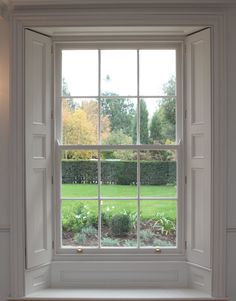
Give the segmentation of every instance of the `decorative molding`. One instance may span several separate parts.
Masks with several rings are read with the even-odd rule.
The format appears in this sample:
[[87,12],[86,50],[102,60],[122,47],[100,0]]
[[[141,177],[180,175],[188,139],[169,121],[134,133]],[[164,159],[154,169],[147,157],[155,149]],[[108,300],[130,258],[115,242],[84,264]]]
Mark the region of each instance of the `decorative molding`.
[[[212,26],[214,33],[213,57],[215,69],[213,73],[214,77],[214,104],[213,108],[214,122],[213,148],[215,152],[214,157],[214,186],[213,197],[214,201],[212,231],[213,243],[212,266],[213,276],[212,280],[213,296],[218,297],[225,297],[225,246],[226,236],[225,219],[226,173],[225,157],[226,117],[226,102],[222,101],[226,99],[225,81],[224,30],[224,11],[220,11],[213,5],[210,10],[200,9],[183,9],[178,10],[173,8],[155,9],[147,5],[145,9],[132,9],[104,10],[69,10],[63,11],[55,9],[43,12],[39,10],[26,11],[20,10],[13,15],[12,32],[13,41],[12,50],[12,63],[11,112],[11,153],[10,157],[11,179],[11,248],[11,296],[16,297],[24,296],[25,290],[25,235],[25,227],[24,204],[25,197],[24,184],[24,83],[22,75],[24,70],[23,65],[23,57],[24,27],[50,26],[117,26],[121,25],[128,26],[143,26],[184,25],[189,26],[198,24],[202,26]],[[53,262],[53,272],[56,277],[61,273],[56,273],[56,263],[59,272],[61,263],[68,270],[69,265],[73,268],[76,262]],[[125,266],[129,267],[126,261]]]
[[[66,7],[74,5],[77,6],[87,5],[85,6],[92,5],[96,5],[96,7],[100,5],[136,5],[140,4],[149,5],[163,5],[161,4],[168,5],[191,5],[195,4],[200,5],[235,5],[235,0],[118,0],[120,1],[114,0],[66,0]],[[53,6],[65,6],[65,0],[3,0],[14,8],[23,7],[36,7],[42,6],[40,7]]]
[[0,233],[3,232],[10,232],[10,228],[11,230],[10,225],[0,225]]
[[225,297],[226,293],[226,209],[227,189],[227,108],[226,71],[226,57],[225,53],[226,41],[226,37],[225,32],[226,28],[224,12],[217,14],[217,21],[213,29],[214,35],[212,46],[212,72],[213,78],[212,97],[213,101],[212,112],[213,116],[212,123],[212,147],[213,151],[212,172],[213,177],[212,186],[212,235],[211,233],[212,241],[211,259],[212,265],[212,295],[215,297]]
[[50,265],[46,265],[36,269],[28,270],[26,270],[25,275],[25,294],[27,295],[36,291],[47,288],[49,287],[50,279]]
[[199,290],[207,293],[211,295],[212,279],[212,273],[211,275],[212,270],[193,264],[192,264],[188,262],[188,274],[189,284],[190,288],[198,289]]
[[236,227],[231,227],[226,229],[227,233],[231,233],[232,231],[232,233],[236,232]]
[[[10,196],[10,220],[11,224],[10,239],[10,258],[11,280],[10,278],[11,294],[12,297],[22,297],[25,293],[25,279],[24,275],[25,269],[25,214],[24,210],[25,206],[24,202],[25,198],[24,165],[24,83],[22,74],[24,74],[23,59],[24,28],[22,23],[13,18],[12,23],[12,46],[15,45],[14,49],[11,53],[11,64],[12,68],[11,77],[10,102],[10,123],[11,127],[10,132],[10,150],[9,161],[11,180],[9,176],[9,183],[11,183]],[[18,50],[16,52],[15,46]]]
[[52,262],[51,267],[51,284],[53,288],[59,287],[102,288],[126,288],[137,287],[150,288],[187,287],[188,280],[187,271],[187,266],[184,261],[180,262],[159,262],[151,261],[153,262],[137,261],[133,262],[121,261],[109,261],[105,262],[97,261],[89,262],[91,261],[83,262],[61,262]]

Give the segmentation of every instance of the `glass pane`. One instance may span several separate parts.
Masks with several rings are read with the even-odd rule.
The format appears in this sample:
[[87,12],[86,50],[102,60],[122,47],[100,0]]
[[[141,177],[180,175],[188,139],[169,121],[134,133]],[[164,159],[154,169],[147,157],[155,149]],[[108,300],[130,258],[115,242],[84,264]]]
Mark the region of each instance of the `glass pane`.
[[98,96],[98,50],[63,50],[62,53],[62,96]]
[[103,200],[101,203],[102,225],[101,232],[102,230],[101,241],[101,245],[104,247],[137,247],[137,236],[136,232],[137,224],[137,201],[131,200],[108,201]]
[[141,151],[140,154],[140,193],[142,197],[176,197],[176,152],[168,150],[152,150],[148,151]]
[[137,100],[118,97],[114,99],[101,99],[101,115],[102,113],[101,122],[101,127],[102,131],[101,136],[102,144],[111,145],[121,145],[131,144],[135,141],[136,144],[136,116]]
[[137,95],[137,50],[101,50],[101,91],[102,95],[116,95],[131,96]]
[[176,201],[168,200],[141,200],[140,203],[141,214],[140,221],[140,241],[141,247],[171,247],[176,246]]
[[137,161],[136,159],[137,155],[134,151],[130,150],[116,150],[112,151],[105,151],[101,153],[101,195],[104,197],[137,197]]
[[98,151],[80,151],[68,150],[62,152],[61,160],[61,164],[62,182],[61,191],[62,197],[68,197],[66,198],[77,197],[97,197],[98,195],[97,185],[98,181],[98,160],[97,162],[98,155]]
[[154,96],[171,95],[175,95],[176,87],[175,89],[176,67],[176,50],[162,50],[140,50],[140,96]]
[[140,102],[140,142],[143,144],[171,144],[175,143],[176,139],[176,101],[175,96],[171,98],[155,99],[151,98],[141,99]]
[[62,230],[62,246],[79,246],[94,247],[98,247],[98,201],[73,201],[68,200],[62,201],[61,208]]
[[62,138],[63,144],[70,144],[74,145],[81,144],[81,145],[96,144],[98,143],[98,103],[96,99],[89,99],[67,98],[62,98],[62,118],[63,136]]

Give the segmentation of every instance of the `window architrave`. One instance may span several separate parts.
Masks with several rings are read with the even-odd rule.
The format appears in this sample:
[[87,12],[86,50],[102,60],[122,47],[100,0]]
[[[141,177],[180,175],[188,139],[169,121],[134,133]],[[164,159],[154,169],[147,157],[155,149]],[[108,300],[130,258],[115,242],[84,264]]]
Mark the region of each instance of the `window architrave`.
[[[88,19],[89,11],[85,17],[80,11],[68,11],[62,20],[60,11],[54,11],[49,17],[48,13],[34,12],[29,15],[27,12],[20,12],[15,14],[12,21],[13,46],[12,57],[12,64],[13,68],[12,77],[12,84],[11,121],[12,126],[11,133],[11,160],[10,165],[12,177],[11,179],[12,185],[11,196],[11,219],[12,223],[11,230],[11,270],[13,277],[11,283],[11,288],[12,296],[20,296],[24,295],[24,280],[22,276],[24,273],[24,244],[25,240],[24,229],[24,148],[23,142],[24,140],[24,116],[23,112],[24,104],[24,84],[22,75],[23,69],[23,29],[32,26],[55,26],[75,24],[79,26],[82,24],[98,24],[105,23],[114,25],[126,22],[128,24],[136,24],[138,19],[143,24],[152,24],[193,25],[212,26],[214,35],[213,44],[213,88],[212,86],[213,96],[212,112],[213,120],[213,129],[212,143],[214,151],[213,154],[213,182],[212,182],[214,205],[212,208],[213,225],[212,242],[212,254],[213,286],[212,290],[213,296],[222,297],[225,293],[225,274],[224,270],[225,264],[225,203],[224,201],[226,193],[226,151],[225,147],[226,143],[226,84],[224,79],[225,71],[224,46],[224,10],[212,9],[207,13],[204,9],[180,11],[176,9],[174,15],[170,14],[173,10],[159,10],[154,13],[152,9],[146,10],[144,19],[142,19],[143,13],[137,10],[135,14],[130,13],[130,16],[124,9],[125,17],[119,11],[120,17],[114,12],[114,17],[112,21],[106,20],[106,13],[104,10],[102,19],[100,14],[92,19]],[[166,15],[171,16],[167,20]]]

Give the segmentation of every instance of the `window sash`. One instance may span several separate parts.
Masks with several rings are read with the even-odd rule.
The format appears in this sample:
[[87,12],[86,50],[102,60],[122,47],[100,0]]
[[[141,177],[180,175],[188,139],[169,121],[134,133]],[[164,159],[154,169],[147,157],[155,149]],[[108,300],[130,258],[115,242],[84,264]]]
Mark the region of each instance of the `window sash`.
[[[61,137],[61,131],[59,130],[62,126],[60,117],[56,121],[56,141],[55,145],[56,161],[55,173],[56,177],[56,203],[57,210],[56,217],[56,238],[57,254],[74,254],[76,247],[62,247],[61,218],[61,201],[72,200],[97,200],[101,203],[101,199],[106,201],[106,197],[98,198],[61,198],[60,185],[61,173],[60,154],[62,150],[95,150],[99,151],[120,149],[121,150],[153,150],[175,150],[177,155],[176,166],[177,190],[176,197],[168,198],[163,197],[161,198],[144,198],[140,196],[140,190],[138,193],[138,198],[124,198],[127,200],[138,200],[138,210],[140,213],[140,200],[173,200],[176,204],[176,247],[161,247],[163,254],[179,254],[184,248],[184,233],[183,224],[184,210],[183,205],[184,201],[183,197],[184,193],[183,176],[184,172],[183,159],[183,145],[182,141],[183,137],[182,89],[183,53],[182,41],[178,43],[148,43],[142,42],[142,48],[138,47],[133,48],[129,43],[120,43],[120,46],[114,45],[108,47],[103,44],[105,50],[106,49],[176,49],[176,95],[161,95],[151,96],[139,95],[139,63],[137,73],[137,96],[118,96],[124,98],[137,99],[137,114],[140,115],[140,107],[139,103],[141,98],[157,99],[176,98],[176,143],[169,145],[150,144],[150,145],[141,144],[137,140],[137,144],[125,145],[101,145],[100,128],[101,106],[98,106],[98,122],[99,140],[97,145],[63,145],[60,143]],[[99,87],[99,95],[93,96],[63,96],[61,93],[61,80],[62,76],[61,71],[61,51],[68,49],[104,49],[96,45],[88,43],[89,46],[78,43],[71,45],[61,43],[56,45],[56,59],[59,72],[56,74],[56,115],[61,117],[61,100],[67,98],[67,99],[74,98],[81,99],[96,98],[99,100],[104,98],[109,99],[117,98],[117,96],[108,96],[101,95],[101,82],[100,65],[101,61],[99,57],[98,75]],[[118,247],[109,247],[95,248],[86,247],[86,255],[112,254],[116,253],[119,248],[119,254],[153,254],[153,247],[132,248]],[[109,197],[108,200],[122,200],[122,198]],[[139,117],[137,124],[138,130],[138,138],[140,130]],[[97,213],[101,216],[100,211]],[[101,206],[99,202],[99,210]],[[99,184],[101,179],[98,179]],[[101,53],[99,50],[99,56]]]

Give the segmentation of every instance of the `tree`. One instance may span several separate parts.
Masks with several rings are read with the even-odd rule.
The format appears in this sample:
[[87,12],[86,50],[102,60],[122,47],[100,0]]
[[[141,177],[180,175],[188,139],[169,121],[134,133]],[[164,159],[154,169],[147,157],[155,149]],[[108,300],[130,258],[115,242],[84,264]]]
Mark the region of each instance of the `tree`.
[[150,136],[152,143],[153,141],[160,142],[162,139],[162,134],[161,123],[159,115],[159,111],[155,111],[155,113],[153,115],[150,126]]
[[[89,120],[93,125],[97,132],[98,130],[98,105],[97,101],[91,100],[84,100],[86,101],[82,101],[82,103],[80,107],[83,111],[85,111]],[[108,117],[109,116],[101,116],[100,120],[101,124],[101,140],[103,141],[109,137],[110,131],[110,121]]]
[[176,101],[175,97],[170,97],[174,95],[175,95],[175,78],[171,77],[169,81],[164,85],[163,90],[165,94],[169,97],[162,99],[158,110],[154,114],[150,126],[150,136],[152,140],[161,143],[165,143],[166,140],[175,141],[176,121]]
[[[148,119],[148,112],[145,100],[141,99],[140,102],[140,143],[144,144],[148,144],[149,142],[149,138]],[[133,139],[133,143],[136,144],[137,140],[137,114],[136,112],[135,116],[133,128],[133,136],[132,134]]]
[[[105,139],[104,144],[109,145],[127,145],[132,144],[132,138],[129,136],[125,134],[124,134],[122,129],[118,130],[116,130],[110,133],[110,134],[106,140]],[[106,152],[104,154],[104,158],[108,159],[112,159],[129,160],[133,158],[133,151],[128,150],[122,151],[124,150],[114,150],[116,151],[112,151]]]
[[[103,95],[104,97],[101,101],[101,112],[103,117],[107,116],[109,119],[110,123],[111,131],[120,130],[122,130],[124,134],[128,135],[128,136],[132,137],[132,127],[135,114],[134,103],[128,99],[119,97],[119,96],[113,93],[107,93]],[[108,98],[107,100],[106,96],[118,96],[115,98],[110,99]]]
[[[80,108],[78,108],[72,113],[70,109],[69,104],[65,101],[63,104],[63,144],[94,144],[97,142],[97,132],[93,125],[89,119],[86,112]],[[94,152],[90,151],[66,151],[64,157],[67,159],[79,159],[92,158],[96,156]]]
[[71,96],[68,86],[68,84],[65,79],[64,77],[62,80],[62,92],[63,96]]
[[66,100],[71,111],[75,111],[76,105],[75,106],[74,102],[72,98],[70,98],[71,94],[68,87],[68,83],[66,81],[64,77],[62,80],[62,94],[65,98],[64,99],[65,102]]

